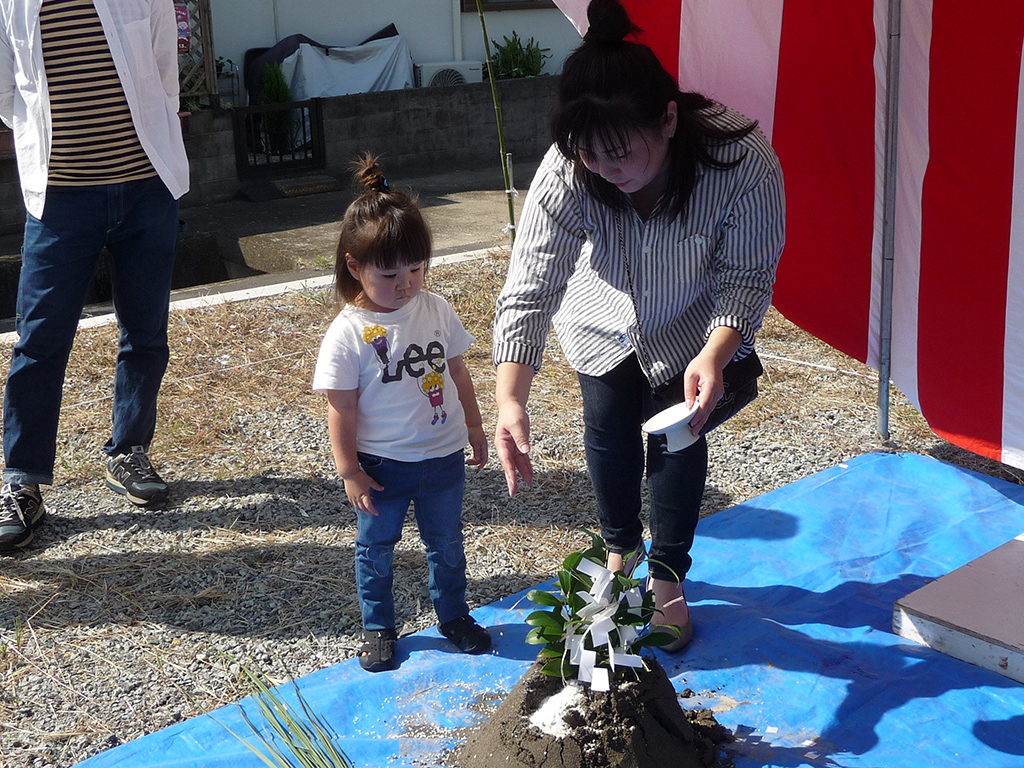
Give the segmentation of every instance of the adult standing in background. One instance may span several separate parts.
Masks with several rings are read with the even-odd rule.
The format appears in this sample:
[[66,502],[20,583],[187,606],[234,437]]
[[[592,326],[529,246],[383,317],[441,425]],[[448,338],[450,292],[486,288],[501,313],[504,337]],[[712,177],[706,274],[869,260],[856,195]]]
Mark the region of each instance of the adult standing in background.
[[172,0],[0,0],[0,118],[13,128],[22,190],[27,211],[15,325],[20,338],[13,350],[5,391],[3,434],[5,465],[0,500],[0,551],[13,551],[28,544],[45,516],[39,485],[53,483],[57,430],[65,370],[85,298],[102,248],[110,252],[113,298],[120,334],[115,376],[111,435],[103,449],[107,456],[106,484],[138,506],[166,501],[167,487],[146,456],[155,431],[158,392],[168,362],[167,321],[172,271],[178,236],[178,200],[188,189],[188,164],[180,130],[176,19]]
[[641,424],[655,412],[655,388],[680,379],[686,403],[699,405],[689,425],[698,435],[724,391],[723,370],[730,361],[748,357],[768,306],[784,238],[784,187],[777,157],[755,123],[697,93],[684,93],[648,47],[629,39],[637,31],[618,0],[592,0],[588,7],[589,28],[582,43],[564,64],[552,126],[555,143],[543,160],[527,196],[505,285],[498,299],[494,333],[497,406],[496,449],[512,494],[517,490],[517,473],[530,483],[528,395],[553,317],[562,350],[578,374],[582,393],[585,451],[611,570],[623,569],[623,559],[642,547],[641,484],[645,471],[650,495],[650,569],[660,624],[676,628],[676,638],[666,649],[675,651],[686,645],[693,630],[683,588],[709,464],[705,437],[679,452],[667,450],[665,436],[648,436],[645,452]]

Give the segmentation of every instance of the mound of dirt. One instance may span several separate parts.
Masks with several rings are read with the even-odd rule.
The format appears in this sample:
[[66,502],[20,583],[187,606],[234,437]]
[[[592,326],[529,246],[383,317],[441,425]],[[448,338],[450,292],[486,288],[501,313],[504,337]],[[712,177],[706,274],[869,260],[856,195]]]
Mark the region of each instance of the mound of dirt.
[[613,768],[704,768],[717,765],[718,746],[731,740],[729,732],[717,722],[708,710],[685,711],[678,703],[677,694],[663,668],[654,659],[648,659],[649,670],[634,680],[616,680],[608,693],[593,692],[588,686],[581,686],[574,699],[559,712],[555,728],[533,724],[531,719],[552,697],[564,690],[562,679],[541,675],[539,662],[531,667],[485,724],[471,732],[464,746],[455,753],[453,764],[459,768]]

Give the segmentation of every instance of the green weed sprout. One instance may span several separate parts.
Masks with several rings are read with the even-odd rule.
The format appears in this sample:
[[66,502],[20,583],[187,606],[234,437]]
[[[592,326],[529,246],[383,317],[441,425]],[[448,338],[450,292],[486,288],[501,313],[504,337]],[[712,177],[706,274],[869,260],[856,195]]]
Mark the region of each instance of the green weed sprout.
[[[607,549],[601,536],[588,531],[593,543],[587,550],[574,552],[567,557],[557,575],[557,583],[561,594],[535,589],[526,595],[530,601],[548,609],[533,611],[525,620],[531,627],[525,642],[544,646],[539,653],[544,674],[589,683],[594,691],[608,690],[612,679],[623,676],[627,669],[648,669],[639,653],[643,648],[664,646],[676,640],[678,635],[674,627],[659,625],[652,629],[651,622],[660,611],[656,609],[653,591],[643,592],[631,573],[613,573],[605,568]],[[624,558],[628,563],[636,553],[627,553]]]

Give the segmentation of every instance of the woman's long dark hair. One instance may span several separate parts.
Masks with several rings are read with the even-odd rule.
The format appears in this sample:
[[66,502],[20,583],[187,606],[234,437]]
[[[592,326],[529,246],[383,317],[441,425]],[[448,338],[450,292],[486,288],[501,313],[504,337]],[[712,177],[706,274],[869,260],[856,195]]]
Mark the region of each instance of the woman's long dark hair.
[[431,236],[414,195],[391,188],[376,157],[367,152],[356,161],[354,180],[368,190],[349,205],[343,218],[335,262],[335,297],[339,305],[352,302],[359,294],[363,287],[349,272],[347,261],[350,256],[361,266],[372,264],[380,269],[387,270],[410,264],[424,263],[426,269],[431,253]]
[[574,163],[574,174],[593,195],[610,207],[624,208],[630,205],[628,196],[590,170],[580,160],[580,152],[590,152],[596,144],[610,147],[626,145],[630,131],[657,132],[665,119],[668,102],[675,101],[678,113],[677,130],[669,142],[669,174],[665,205],[671,213],[684,216],[696,181],[698,164],[721,171],[737,165],[741,158],[726,161],[716,158],[711,149],[740,140],[755,129],[756,121],[732,130],[713,125],[708,116],[715,103],[699,93],[680,92],[676,79],[666,71],[649,46],[625,39],[642,31],[633,24],[619,0],[591,0],[588,9],[589,28],[582,44],[565,60],[560,83],[558,104],[552,118],[552,136],[562,155]]

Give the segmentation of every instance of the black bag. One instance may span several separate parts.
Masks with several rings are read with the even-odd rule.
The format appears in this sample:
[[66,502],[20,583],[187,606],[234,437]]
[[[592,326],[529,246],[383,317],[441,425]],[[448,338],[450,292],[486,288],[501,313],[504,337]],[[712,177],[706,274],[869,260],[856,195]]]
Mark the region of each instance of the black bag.
[[[733,416],[757,397],[758,391],[757,379],[763,372],[763,365],[754,350],[749,355],[739,360],[732,360],[723,368],[724,395],[715,406],[710,416],[702,428],[701,435],[706,434]],[[667,382],[654,388],[654,399],[660,410],[685,401],[683,372]]]

